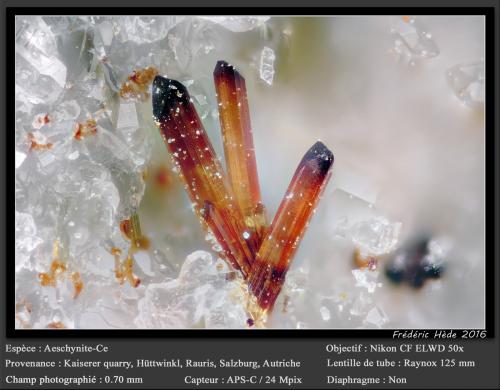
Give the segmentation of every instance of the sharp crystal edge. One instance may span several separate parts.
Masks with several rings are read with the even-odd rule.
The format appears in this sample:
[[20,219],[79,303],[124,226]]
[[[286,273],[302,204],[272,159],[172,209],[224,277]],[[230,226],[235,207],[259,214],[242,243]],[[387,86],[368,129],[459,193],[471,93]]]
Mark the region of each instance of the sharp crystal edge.
[[308,223],[312,216],[323,191],[331,175],[334,159],[332,152],[321,142],[316,142],[305,154],[294,174],[288,188],[256,257],[251,273],[251,277],[249,281],[249,287],[259,307],[265,311],[271,310],[285,280],[286,272],[306,230]]
[[[254,256],[251,247],[244,237],[245,228],[242,223],[243,218],[229,185],[224,171],[186,89],[180,82],[156,75],[153,85],[152,101],[153,105],[153,114],[159,127],[161,134],[177,168],[183,179],[188,193],[198,216],[209,226],[214,224],[205,217],[206,202],[210,203],[212,208],[218,211],[214,215],[224,218],[224,224],[218,228],[222,230],[217,237],[226,237],[228,242],[220,246],[227,248],[230,241],[232,247],[237,248],[237,253],[232,253],[234,261],[226,258],[233,266],[237,264],[244,277],[248,275]],[[215,213],[211,212],[206,215],[212,215]]]
[[262,203],[252,133],[245,80],[236,69],[225,61],[218,61],[213,72],[218,104],[220,122],[227,170],[230,183],[237,201],[244,216],[244,222],[248,229],[248,234],[256,252],[260,246],[267,223],[266,220],[265,209]]
[[272,308],[281,290],[290,264],[331,175],[334,159],[332,152],[321,142],[316,142],[306,153],[299,164],[271,225],[267,226],[258,179],[245,83],[244,78],[227,62],[219,60],[214,71],[214,81],[216,86],[226,162],[228,167],[229,179],[225,174],[186,89],[180,82],[159,76],[153,82],[153,114],[165,143],[182,178],[195,210],[205,227],[209,228],[222,249],[220,253],[232,267],[240,271],[247,283],[250,297],[247,311],[254,320],[261,321]]

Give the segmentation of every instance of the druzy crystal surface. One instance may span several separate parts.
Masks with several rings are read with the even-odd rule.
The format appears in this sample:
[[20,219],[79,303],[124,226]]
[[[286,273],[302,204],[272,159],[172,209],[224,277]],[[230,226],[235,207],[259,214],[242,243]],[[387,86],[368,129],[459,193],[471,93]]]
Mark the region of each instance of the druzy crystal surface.
[[249,315],[260,321],[262,315],[273,308],[276,299],[282,288],[290,263],[331,174],[334,154],[321,142],[315,143],[307,152],[299,164],[281,204],[270,227],[266,226],[264,211],[261,200],[246,91],[245,80],[234,67],[222,60],[216,64],[214,75],[226,161],[229,176],[228,180],[209,140],[187,90],[180,82],[159,76],[155,78],[153,85],[153,113],[165,143],[182,178],[195,210],[204,225],[208,227],[223,249],[223,255],[234,268],[242,273],[250,291],[249,304]]

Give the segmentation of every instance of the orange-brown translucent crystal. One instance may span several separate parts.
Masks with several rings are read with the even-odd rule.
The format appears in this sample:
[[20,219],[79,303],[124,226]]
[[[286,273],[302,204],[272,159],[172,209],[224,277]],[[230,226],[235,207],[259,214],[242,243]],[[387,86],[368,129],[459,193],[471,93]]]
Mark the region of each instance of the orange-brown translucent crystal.
[[331,174],[331,169],[333,162],[333,155],[321,142],[317,142],[309,150],[300,163],[294,175],[272,223],[257,254],[252,270],[249,286],[259,307],[264,310],[271,310],[284,282],[286,273],[317,204],[321,194]]
[[[224,223],[219,226],[219,237],[226,237],[229,243],[238,247],[238,253],[233,253],[233,259],[226,259],[246,276],[255,254],[255,248],[244,237],[245,228],[241,211],[235,200],[223,169],[185,87],[181,84],[158,76],[153,85],[153,101],[157,106],[154,110],[158,124],[166,145],[172,156],[175,165],[184,181],[186,190],[190,197],[195,211],[200,218],[209,226],[214,224],[204,216],[206,202],[210,203]],[[224,248],[229,246],[221,243]]]
[[[236,270],[241,268],[242,275],[246,278],[250,272],[251,264],[247,259],[245,248],[242,244],[242,240],[238,238],[238,232],[234,231],[234,224],[230,224],[231,216],[226,209],[215,208],[213,204],[207,201],[202,212],[205,221],[223,250],[222,254]],[[238,259],[245,259],[242,261]]]
[[255,236],[251,238],[256,249],[260,246],[266,223],[265,211],[261,201],[261,195],[258,177],[248,103],[245,80],[233,66],[224,61],[218,61],[214,71],[214,79],[218,102],[220,122],[227,170],[229,179],[233,192],[243,214],[245,224],[250,235]]
[[236,269],[240,271],[248,283],[251,299],[247,309],[250,315],[258,320],[272,308],[285,280],[285,275],[330,176],[333,163],[333,155],[324,144],[318,142],[311,147],[300,162],[271,226],[267,227],[264,207],[261,201],[246,91],[245,81],[233,67],[219,60],[214,75],[219,104],[220,119],[229,178],[225,174],[185,87],[179,82],[157,76],[153,84],[153,113],[176,168],[183,179],[195,211],[205,226],[209,228],[222,248],[221,255]]

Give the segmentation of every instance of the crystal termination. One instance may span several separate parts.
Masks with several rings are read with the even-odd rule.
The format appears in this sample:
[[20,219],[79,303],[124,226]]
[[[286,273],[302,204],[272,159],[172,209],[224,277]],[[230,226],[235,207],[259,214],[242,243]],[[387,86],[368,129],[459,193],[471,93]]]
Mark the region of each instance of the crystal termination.
[[263,321],[266,315],[272,308],[285,280],[286,273],[332,172],[334,158],[332,152],[321,142],[316,142],[305,154],[299,165],[270,227],[267,227],[265,212],[261,199],[246,90],[245,80],[233,66],[224,61],[218,61],[214,73],[228,175],[223,170],[185,86],[177,81],[158,76],[154,79],[152,93],[153,114],[174,164],[184,182],[194,208],[204,227],[211,231],[222,248],[220,255],[234,268],[240,271],[248,286],[249,302],[247,309],[253,323]]

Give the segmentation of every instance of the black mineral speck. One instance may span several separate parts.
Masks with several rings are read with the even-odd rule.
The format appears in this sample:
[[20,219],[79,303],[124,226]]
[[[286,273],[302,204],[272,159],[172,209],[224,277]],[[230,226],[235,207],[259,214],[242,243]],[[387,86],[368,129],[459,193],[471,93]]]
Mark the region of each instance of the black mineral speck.
[[398,284],[407,283],[414,288],[418,288],[422,287],[427,279],[436,279],[442,276],[444,269],[443,264],[444,260],[440,255],[433,253],[430,244],[432,240],[428,237],[425,237],[411,243],[399,250],[387,264],[385,270],[386,275],[393,283]]
[[186,88],[183,84],[178,81],[160,76],[156,76],[153,82],[152,89],[152,95],[153,115],[156,121],[160,122],[166,119],[170,114],[170,110],[180,104],[186,105],[189,104],[190,97]]

